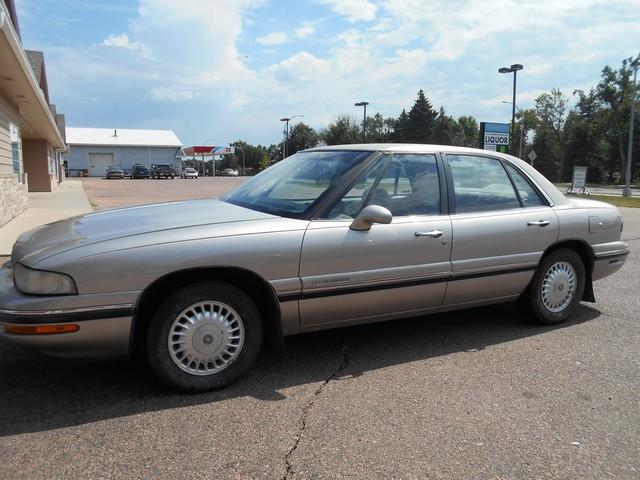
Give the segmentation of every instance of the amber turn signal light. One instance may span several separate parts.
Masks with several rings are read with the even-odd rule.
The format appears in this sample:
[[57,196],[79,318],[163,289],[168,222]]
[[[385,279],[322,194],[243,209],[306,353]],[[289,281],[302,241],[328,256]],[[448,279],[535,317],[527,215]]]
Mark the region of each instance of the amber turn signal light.
[[4,324],[5,333],[19,335],[34,335],[68,333],[79,331],[79,325],[75,324],[38,325],[36,326],[26,325]]

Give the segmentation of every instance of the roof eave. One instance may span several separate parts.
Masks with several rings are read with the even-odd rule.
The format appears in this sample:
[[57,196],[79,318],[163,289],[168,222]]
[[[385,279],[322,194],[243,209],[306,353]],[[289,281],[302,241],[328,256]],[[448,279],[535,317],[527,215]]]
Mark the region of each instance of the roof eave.
[[50,131],[48,140],[56,140],[51,142],[53,146],[59,149],[64,149],[65,145],[64,141],[56,125],[55,119],[49,109],[49,105],[37,81],[26,56],[17,33],[9,19],[4,2],[0,2],[0,30],[5,37],[10,47],[14,57],[18,62],[23,73],[27,79],[30,88],[37,99],[41,107],[49,122]]

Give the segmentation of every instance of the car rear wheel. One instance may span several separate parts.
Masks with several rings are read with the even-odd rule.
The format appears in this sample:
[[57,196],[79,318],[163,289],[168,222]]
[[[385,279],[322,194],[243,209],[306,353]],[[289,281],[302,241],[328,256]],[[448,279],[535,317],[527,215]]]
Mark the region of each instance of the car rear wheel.
[[542,324],[556,324],[565,321],[577,308],[584,293],[586,274],[585,266],[581,258],[575,251],[568,249],[559,249],[544,257],[536,272],[531,284],[527,295],[528,305],[535,321]]
[[241,290],[231,285],[219,282],[202,282],[183,287],[168,297],[157,309],[151,321],[146,337],[147,355],[150,366],[159,381],[171,389],[186,392],[199,392],[213,390],[227,386],[248,370],[256,358],[261,348],[263,336],[262,322],[257,308],[251,298]]

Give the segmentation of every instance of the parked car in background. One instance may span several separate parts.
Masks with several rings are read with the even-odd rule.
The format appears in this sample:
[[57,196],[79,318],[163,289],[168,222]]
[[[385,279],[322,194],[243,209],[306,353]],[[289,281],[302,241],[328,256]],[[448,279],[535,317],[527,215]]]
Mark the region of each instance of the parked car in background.
[[189,167],[185,167],[184,169],[183,167],[181,174],[181,178],[187,179],[188,178],[198,179],[198,173],[196,169]]
[[130,170],[129,168],[125,168],[123,169],[124,175],[125,177],[129,177],[130,179]]
[[227,168],[223,170],[222,171],[222,176],[238,176],[239,174],[238,170],[231,168]]
[[124,179],[125,175],[124,171],[121,167],[111,166],[107,168],[106,174],[106,178],[109,179]]
[[569,318],[583,301],[594,302],[593,282],[621,269],[630,250],[621,239],[623,220],[618,209],[607,203],[566,197],[532,166],[512,156],[489,151],[448,146],[396,144],[369,144],[317,148],[299,152],[264,170],[218,200],[208,199],[163,203],[96,212],[45,225],[22,234],[14,245],[10,262],[0,270],[0,321],[7,339],[64,357],[144,354],[159,381],[176,390],[195,392],[224,387],[246,372],[257,357],[265,336],[278,338],[318,330],[519,300],[530,318],[542,324],[557,324]]
[[152,165],[151,172],[151,178],[171,178],[171,179],[175,178],[176,173],[174,167],[170,165],[166,164],[156,164]]
[[150,171],[147,166],[142,165],[138,164],[133,166],[132,165],[130,172],[130,179],[150,178]]

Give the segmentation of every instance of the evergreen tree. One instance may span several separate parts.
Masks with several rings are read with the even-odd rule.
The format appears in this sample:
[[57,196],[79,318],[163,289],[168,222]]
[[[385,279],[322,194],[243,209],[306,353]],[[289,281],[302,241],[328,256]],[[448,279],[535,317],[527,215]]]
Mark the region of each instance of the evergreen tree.
[[408,115],[408,120],[406,128],[406,143],[429,143],[431,140],[436,120],[438,113],[433,109],[431,104],[424,94],[421,88],[418,92],[416,100]]
[[395,120],[393,130],[391,137],[393,142],[398,143],[407,143],[408,134],[407,133],[407,126],[409,121],[409,117],[405,109],[403,109],[399,117]]
[[451,117],[446,115],[443,107],[441,107],[435,122],[430,140],[431,143],[442,145],[454,145],[455,131],[455,120]]

